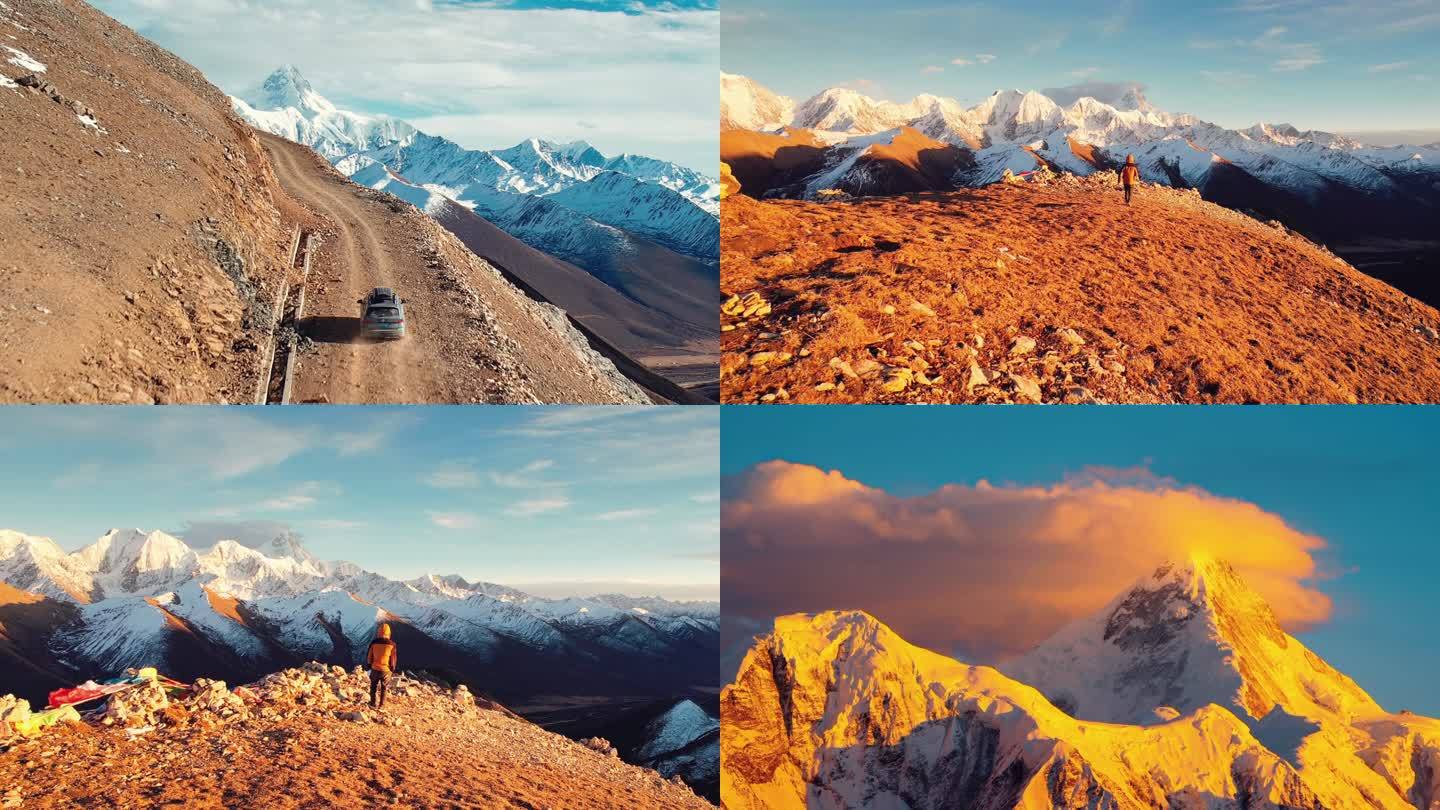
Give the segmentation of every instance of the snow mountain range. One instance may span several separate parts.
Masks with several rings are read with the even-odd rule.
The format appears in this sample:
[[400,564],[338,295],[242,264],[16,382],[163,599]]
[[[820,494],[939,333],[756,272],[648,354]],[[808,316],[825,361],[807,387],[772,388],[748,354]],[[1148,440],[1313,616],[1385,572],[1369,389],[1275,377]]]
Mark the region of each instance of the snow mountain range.
[[1000,90],[973,106],[933,95],[921,95],[904,104],[873,99],[846,88],[830,88],[797,105],[740,76],[722,83],[722,120],[734,122],[736,128],[775,132],[785,127],[812,130],[824,141],[842,145],[859,136],[892,135],[907,126],[937,141],[971,151],[977,166],[960,179],[965,186],[996,182],[1005,169],[1027,172],[1043,162],[1080,175],[1123,163],[1127,154],[1134,152],[1148,181],[1200,188],[1218,163],[1238,166],[1258,178],[1303,195],[1314,195],[1332,182],[1363,191],[1396,194],[1424,189],[1440,192],[1440,145],[1373,147],[1336,134],[1261,123],[1244,130],[1227,129],[1186,114],[1171,114],[1155,108],[1137,87],[1103,100],[1085,96],[1064,106],[1036,91]]
[[719,612],[718,603],[678,603],[656,598],[603,595],[589,598],[543,599],[500,585],[431,574],[402,582],[347,563],[318,560],[293,538],[284,535],[256,549],[227,539],[207,549],[193,549],[166,532],[116,528],[84,548],[67,553],[50,539],[0,530],[0,582],[58,604],[45,650],[32,650],[31,663],[65,682],[124,671],[127,667],[154,666],[182,680],[202,674],[238,682],[310,659],[350,666],[359,661],[379,622],[392,622],[405,667],[442,669],[469,679],[501,698],[513,701],[538,694],[683,694],[693,686],[715,683]]
[[1306,808],[1434,808],[1440,805],[1440,720],[1384,710],[1361,688],[1279,627],[1268,605],[1225,563],[1198,556],[1156,569],[1092,616],[1075,622],[1021,658],[995,667],[969,665],[909,644],[872,616],[853,611],[779,617],[769,634],[756,640],[733,683],[722,692],[722,806],[732,809],[778,806],[948,808]]
[[718,180],[667,161],[627,153],[608,158],[583,140],[561,144],[533,138],[504,150],[469,150],[445,138],[423,133],[404,121],[384,116],[368,116],[342,110],[317,93],[295,67],[287,65],[273,72],[248,99],[231,97],[234,111],[252,126],[315,148],[345,174],[365,184],[384,189],[396,174],[415,189],[399,195],[427,211],[441,198],[453,199],[537,248],[596,272],[611,252],[641,249],[635,241],[654,243],[706,264],[718,264]]

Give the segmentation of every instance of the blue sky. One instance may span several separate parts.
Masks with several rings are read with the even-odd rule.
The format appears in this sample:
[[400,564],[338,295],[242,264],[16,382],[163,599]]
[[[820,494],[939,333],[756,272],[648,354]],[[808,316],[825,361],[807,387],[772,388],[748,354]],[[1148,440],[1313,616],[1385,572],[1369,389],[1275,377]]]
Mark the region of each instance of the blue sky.
[[514,2],[447,2],[439,0],[100,0],[99,8],[199,68],[211,82],[232,95],[244,95],[282,64],[295,64],[318,91],[344,109],[401,116],[428,133],[444,136],[470,148],[505,148],[532,136],[560,141],[586,139],[607,155],[629,152],[667,159],[713,174],[717,155],[719,19],[714,0],[667,2],[620,0],[518,0]]
[[722,5],[723,70],[747,75],[781,93],[803,99],[829,86],[846,85],[876,97],[900,101],[925,91],[974,103],[998,88],[1043,89],[1092,82],[1140,83],[1156,106],[1171,112],[1189,112],[1227,127],[1245,127],[1262,120],[1330,130],[1440,129],[1440,4],[1433,0],[1230,0],[1178,3],[1167,0],[1123,0],[1082,4],[1044,0],[1026,3],[945,3],[925,0],[878,4],[855,0],[797,0],[778,5],[758,0],[726,0]]
[[718,595],[718,413],[714,408],[529,407],[123,408],[63,406],[0,409],[0,452],[9,462],[0,472],[0,527],[51,537],[69,551],[88,543],[113,526],[163,529],[205,545],[222,536],[265,539],[284,529],[296,532],[317,557],[349,560],[390,577],[407,578],[426,573],[449,573],[531,589],[544,595],[620,592],[712,599]]
[[841,471],[848,478],[904,496],[924,494],[946,483],[1051,484],[1091,467],[1147,468],[1150,474],[1256,505],[1283,518],[1294,529],[1323,538],[1328,546],[1317,554],[1326,577],[1312,583],[1335,602],[1332,618],[1299,637],[1309,646],[1353,678],[1390,710],[1405,708],[1440,716],[1433,674],[1440,669],[1440,646],[1435,640],[1436,601],[1440,586],[1439,499],[1440,407],[1295,407],[913,408],[847,406],[843,408],[724,408],[721,471],[728,476],[775,458]]

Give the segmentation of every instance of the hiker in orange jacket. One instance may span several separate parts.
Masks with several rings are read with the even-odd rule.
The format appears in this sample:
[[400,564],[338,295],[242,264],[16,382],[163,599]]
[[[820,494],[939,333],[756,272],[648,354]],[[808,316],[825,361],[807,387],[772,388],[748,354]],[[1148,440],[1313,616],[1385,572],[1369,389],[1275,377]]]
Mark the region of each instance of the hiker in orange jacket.
[[1140,173],[1134,154],[1128,154],[1125,164],[1120,173],[1120,177],[1124,192],[1126,204],[1130,205],[1132,194],[1132,187],[1140,185]]
[[[387,623],[381,623],[376,638],[371,642],[367,651],[367,664],[369,668],[370,686],[370,707],[383,709],[388,679],[399,663],[396,644],[391,640],[391,626]],[[376,698],[378,689],[379,698],[378,705]]]

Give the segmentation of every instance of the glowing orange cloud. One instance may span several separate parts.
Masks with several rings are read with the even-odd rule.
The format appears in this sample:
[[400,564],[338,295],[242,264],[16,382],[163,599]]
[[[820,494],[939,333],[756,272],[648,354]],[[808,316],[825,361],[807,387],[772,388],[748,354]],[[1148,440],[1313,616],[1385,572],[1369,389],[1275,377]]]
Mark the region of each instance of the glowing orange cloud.
[[866,609],[916,642],[978,662],[991,662],[1029,649],[1069,620],[1091,613],[1158,564],[1199,552],[1227,561],[1270,602],[1283,626],[1292,631],[1304,630],[1330,617],[1331,600],[1312,585],[1318,571],[1314,553],[1326,545],[1321,538],[1301,532],[1253,504],[1128,471],[1117,477],[1097,469],[1050,486],[949,485],[919,497],[900,497],[812,466],[773,461],[760,464],[727,483],[722,508],[722,602],[726,614],[763,619],[790,612],[845,608]]

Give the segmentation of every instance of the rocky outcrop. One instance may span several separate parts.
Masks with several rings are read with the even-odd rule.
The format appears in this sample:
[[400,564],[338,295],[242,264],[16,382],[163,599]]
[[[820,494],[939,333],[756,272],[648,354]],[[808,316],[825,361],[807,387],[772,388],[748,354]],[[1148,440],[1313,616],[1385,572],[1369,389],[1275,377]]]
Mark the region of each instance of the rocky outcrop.
[[728,163],[722,162],[720,179],[721,189],[720,196],[722,200],[741,191],[741,184],[734,176]]
[[0,401],[151,403],[249,401],[253,396],[264,335],[273,321],[270,310],[286,271],[291,233],[287,203],[251,130],[232,117],[225,98],[195,70],[82,2],[13,1],[9,9],[24,25],[11,29],[11,46],[26,52],[30,73],[16,77],[17,91],[0,93],[0,116],[6,121],[7,175],[0,212],[9,296],[16,308],[6,320],[6,340],[0,354]]
[[11,787],[4,798],[8,805],[63,807],[101,803],[145,805],[174,801],[192,805],[244,803],[253,806],[295,806],[318,802],[342,806],[487,804],[580,808],[705,808],[711,806],[678,780],[619,761],[614,755],[543,730],[489,700],[426,675],[393,675],[384,709],[369,707],[367,673],[311,662],[231,690],[221,681],[199,679],[185,689],[169,689],[152,680],[111,697],[109,707],[92,723],[55,727],[32,739],[10,741],[0,761],[0,782]]

